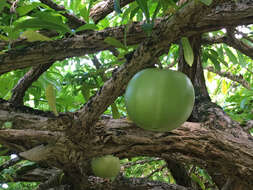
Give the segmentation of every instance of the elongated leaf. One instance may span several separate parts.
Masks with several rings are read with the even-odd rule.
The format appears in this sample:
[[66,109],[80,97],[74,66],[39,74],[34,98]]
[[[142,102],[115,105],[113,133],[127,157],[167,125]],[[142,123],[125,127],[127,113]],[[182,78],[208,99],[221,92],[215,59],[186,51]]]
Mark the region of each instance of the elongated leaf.
[[89,23],[89,12],[87,8],[85,7],[83,7],[80,11],[81,18],[82,17],[85,21],[87,23]]
[[123,13],[122,12],[120,6],[120,0],[114,0],[113,4],[114,2],[114,10],[119,14]]
[[147,2],[147,0],[136,0],[136,1],[141,9],[142,9],[143,13],[144,13],[148,23],[150,22],[150,16],[148,7]]
[[196,182],[200,185],[201,189],[204,190],[205,189],[205,185],[204,184],[200,179],[198,176],[193,173],[191,175],[192,180]]
[[38,41],[50,41],[51,39],[46,36],[43,35],[35,31],[29,30],[26,31],[20,36],[23,37],[27,38],[27,41],[31,42]]
[[162,7],[160,0],[157,5],[154,13],[153,14],[152,18],[152,22],[154,22],[154,20],[159,12],[159,11]]
[[58,32],[63,33],[70,32],[71,34],[71,30],[65,25],[57,24],[49,21],[45,21],[38,18],[31,18],[29,19],[28,19],[16,24],[15,28],[16,30],[23,29],[29,29],[27,28],[36,29],[45,29],[54,30]]
[[136,14],[140,8],[141,7],[137,7],[133,9],[130,14],[130,19],[131,21]]
[[83,96],[86,102],[89,100],[90,94],[90,86],[88,84],[84,83],[83,84],[81,90]]
[[185,60],[189,66],[193,66],[192,65],[194,61],[194,54],[191,46],[189,41],[187,37],[183,37],[182,39],[181,37],[181,42],[183,47],[184,55]]
[[29,5],[21,6],[17,8],[17,11],[20,16],[21,16],[25,15],[31,11],[35,8],[32,4]]
[[223,79],[222,82],[222,87],[221,91],[224,95],[227,94],[228,88],[227,82]]
[[98,27],[94,24],[87,24],[83,25],[76,29],[76,32],[87,30],[98,30]]
[[113,37],[107,37],[104,41],[109,44],[118,48],[123,48],[121,49],[127,50],[127,47],[123,45],[120,41]]
[[211,5],[212,1],[213,0],[200,0],[201,2],[208,6]]
[[207,74],[207,78],[210,83],[213,81],[214,77],[214,75],[210,72],[208,70]]
[[116,103],[113,103],[111,106],[113,119],[119,119],[120,118],[120,114],[117,107]]
[[45,92],[46,99],[48,102],[48,104],[50,108],[53,112],[56,115],[54,116],[58,116],[59,115],[57,111],[56,104],[56,99],[55,90],[53,86],[53,85],[50,84],[46,87]]
[[234,64],[238,64],[238,61],[236,57],[230,49],[226,47],[227,48],[224,48],[227,55],[228,56],[230,61]]
[[211,54],[208,54],[208,57],[210,60],[214,65],[216,70],[220,71],[221,70],[220,63],[217,59],[216,57]]
[[4,8],[4,7],[8,6],[7,2],[6,1],[8,0],[1,0],[0,7],[0,13]]
[[228,67],[228,63],[221,57],[223,56],[219,56],[218,52],[214,51],[216,50],[210,49],[209,50],[209,51],[213,58],[214,58],[219,62],[223,63],[226,67]]

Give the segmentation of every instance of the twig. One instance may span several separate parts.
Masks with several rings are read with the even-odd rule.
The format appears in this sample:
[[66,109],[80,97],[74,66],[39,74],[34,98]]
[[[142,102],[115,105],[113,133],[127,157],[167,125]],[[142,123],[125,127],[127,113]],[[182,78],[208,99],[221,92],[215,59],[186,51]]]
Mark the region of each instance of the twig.
[[59,186],[63,183],[64,173],[62,171],[58,171],[58,172],[50,177],[49,178],[48,180],[43,183],[42,183],[34,190],[45,190],[50,189],[50,188]]
[[16,13],[16,9],[18,4],[20,0],[15,0],[12,4],[10,9],[10,13]]
[[17,156],[18,157],[16,157],[13,159],[11,159],[5,162],[4,164],[0,165],[0,172],[3,170],[8,168],[12,166],[21,161],[23,160],[21,158]]
[[164,160],[160,158],[153,158],[150,160],[139,160],[135,162],[129,162],[124,164],[123,166],[124,168],[128,168],[138,164],[142,164],[141,165],[143,164],[152,162],[157,161]]
[[10,102],[16,105],[23,105],[23,98],[27,89],[31,86],[33,82],[37,80],[44,72],[48,70],[53,63],[51,62],[49,62],[49,63],[33,67],[20,79],[16,85],[12,90],[12,96],[10,100]]
[[245,80],[244,80],[242,75],[233,75],[232,73],[224,71],[218,71],[216,70],[212,67],[206,67],[208,68],[204,68],[209,71],[217,74],[223,77],[225,77],[240,84],[244,87],[248,89],[250,89],[250,87],[249,83]]
[[246,44],[240,40],[236,39],[233,35],[229,34],[229,32],[228,31],[228,36],[222,36],[210,38],[203,38],[202,40],[202,44],[208,44],[223,43],[227,44],[227,45],[232,47],[238,50],[244,54],[248,56],[252,59],[253,59],[253,48]]
[[155,174],[157,172],[162,171],[165,167],[166,169],[167,164],[164,164],[162,167],[158,168],[150,173],[149,175],[145,176],[145,178],[148,178]]

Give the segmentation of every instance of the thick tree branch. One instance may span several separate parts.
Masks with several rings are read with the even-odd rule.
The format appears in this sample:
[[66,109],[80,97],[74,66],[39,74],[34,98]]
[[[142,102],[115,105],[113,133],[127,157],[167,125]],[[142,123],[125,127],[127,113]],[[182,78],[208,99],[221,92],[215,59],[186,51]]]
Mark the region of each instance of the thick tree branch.
[[[158,19],[154,28],[152,38],[159,34],[160,38],[157,44],[160,48],[179,39],[183,36],[190,36],[201,33],[220,29],[226,27],[253,23],[253,2],[249,1],[247,5],[245,2],[231,2],[235,3],[233,9],[229,0],[223,0],[230,3],[229,5],[214,1],[214,5],[209,7],[204,6],[202,3],[195,4],[193,1],[189,3],[176,14],[173,17]],[[50,42],[36,43],[31,43],[30,47],[27,47],[21,50],[16,50],[12,49],[4,54],[0,55],[0,74],[13,70],[46,63],[50,61],[62,60],[69,57],[80,56],[89,53],[93,53],[112,48],[112,47],[104,42],[104,39],[109,36],[113,36],[119,40],[123,41],[124,37],[124,30],[125,26],[120,26],[122,27],[109,28],[102,31],[95,31],[82,35],[77,35],[72,38],[64,39]],[[143,32],[139,23],[133,23],[130,28],[127,34],[128,45],[141,43],[140,42],[147,38],[144,32]],[[219,12],[220,7],[225,9],[225,15],[222,11],[222,8]],[[233,20],[230,20],[231,16],[233,16]],[[219,6],[214,6],[215,4],[219,4]]]
[[32,84],[35,81],[46,71],[48,70],[53,63],[51,62],[49,62],[49,63],[41,65],[39,65],[34,67],[25,74],[23,78],[20,79],[16,85],[12,90],[12,96],[10,100],[10,102],[16,105],[23,105],[23,99],[26,91]]
[[[129,158],[135,156],[145,156],[160,157],[166,160],[171,159],[181,162],[195,164],[213,171],[221,173],[226,176],[230,176],[232,174],[236,177],[240,178],[249,185],[252,185],[253,177],[253,142],[252,138],[234,123],[225,117],[223,112],[219,112],[218,108],[208,108],[202,105],[197,107],[206,110],[205,117],[209,117],[210,121],[204,124],[196,123],[185,123],[179,128],[171,132],[163,133],[158,133],[145,131],[140,128],[135,126],[132,122],[124,119],[115,120],[109,119],[100,120],[93,129],[93,136],[88,136],[79,130],[80,136],[76,135],[77,142],[73,141],[69,133],[61,133],[42,131],[20,130],[4,129],[0,130],[0,138],[1,144],[6,145],[19,151],[26,150],[35,146],[48,142],[52,147],[51,151],[46,151],[46,160],[42,154],[35,159],[42,159],[51,165],[64,169],[69,167],[75,168],[76,164],[92,158],[100,155],[113,154],[121,158]],[[40,155],[33,151],[26,151],[26,159],[32,158],[31,155]],[[42,125],[43,121],[38,120],[34,125],[34,129]],[[78,129],[79,122],[75,126],[73,122],[72,130]],[[56,125],[60,121],[55,120],[50,123]],[[14,117],[13,126],[15,128],[15,120],[19,117]],[[39,150],[40,154],[44,152],[37,148],[33,150]],[[72,121],[65,120],[66,125]],[[89,167],[88,163],[82,167]],[[9,113],[10,115],[18,113]]]
[[204,68],[209,71],[217,74],[221,76],[221,77],[225,77],[240,84],[244,87],[248,89],[251,89],[249,83],[245,80],[244,80],[242,75],[233,75],[232,73],[225,71],[218,71],[216,70],[212,67],[206,67],[208,68]]
[[[91,9],[90,13],[90,17],[93,19],[94,23],[97,23],[110,13],[114,11],[114,0],[104,0],[98,3]],[[120,6],[122,7],[134,1],[135,0],[120,0]]]

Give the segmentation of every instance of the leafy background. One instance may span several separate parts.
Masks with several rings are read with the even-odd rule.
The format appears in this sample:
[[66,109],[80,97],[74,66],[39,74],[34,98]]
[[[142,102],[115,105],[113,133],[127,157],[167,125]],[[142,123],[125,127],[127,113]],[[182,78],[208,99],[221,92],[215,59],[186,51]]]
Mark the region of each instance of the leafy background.
[[[120,8],[119,1],[115,0],[114,5],[115,11],[96,24],[89,17],[90,9],[99,1],[93,0],[54,1],[60,4],[64,5],[67,10],[75,14],[79,17],[85,20],[87,24],[75,29],[71,29],[67,24],[67,19],[59,13],[38,1],[26,0],[20,1],[16,13],[8,14],[4,11],[10,8],[10,4],[5,0],[1,0],[0,9],[0,40],[9,43],[6,47],[0,50],[0,54],[6,52],[11,48],[12,42],[20,38],[25,38],[30,42],[55,40],[60,38],[67,37],[86,30],[102,30],[108,27],[114,27],[124,24],[128,25],[135,21],[144,21],[142,28],[149,35],[152,30],[154,18],[165,15],[171,16],[182,6],[177,6],[177,0],[161,0],[157,1],[151,0],[137,0],[127,6]],[[72,58],[57,62],[35,82],[32,85],[26,92],[24,99],[25,104],[34,108],[46,111],[50,111],[45,95],[45,89],[48,84],[52,84],[56,90],[56,104],[58,112],[72,112],[78,109],[86,102],[88,98],[94,95],[108,78],[112,75],[113,70],[117,68],[124,63],[124,55],[137,47],[133,46],[128,46],[126,37],[122,43],[113,38],[107,38],[106,42],[116,47],[119,52],[118,56],[113,55],[110,51],[105,51],[95,54]],[[233,119],[238,121],[243,125],[249,120],[253,120],[253,86],[252,82],[253,62],[250,58],[244,55],[238,51],[224,44],[218,44],[214,45],[206,45],[202,47],[202,60],[204,69],[211,66],[216,70],[229,72],[235,75],[241,75],[250,85],[250,89],[245,88],[240,84],[218,75],[205,69],[205,73],[206,83],[212,100],[220,105]],[[171,183],[175,182],[168,169],[164,167],[165,163],[163,160],[156,160],[156,158],[137,157],[135,158],[121,160],[122,166],[122,171],[126,177],[149,177],[150,179],[164,181]],[[0,98],[9,99],[12,93],[11,90],[29,69],[24,69],[10,72],[0,76]],[[215,187],[211,179],[205,171],[197,166],[189,165],[186,166],[192,178],[203,190]],[[124,117],[127,115],[124,103],[124,96],[117,99],[103,114],[111,115],[115,118]],[[161,67],[166,68],[177,62],[179,54],[179,49],[178,44],[173,44],[168,54],[160,57]],[[35,164],[27,161],[22,161],[10,168],[1,171],[0,176],[0,183],[4,184],[5,181],[13,181],[13,176],[22,166]],[[33,189],[38,183],[16,182],[10,182],[7,189],[21,189],[25,190]],[[248,38],[253,38],[253,25],[238,27],[238,30],[247,34]],[[226,34],[226,30],[224,29],[219,31],[203,34],[209,37],[218,37]],[[39,30],[56,31],[57,35],[53,37],[48,37],[36,32]],[[0,165],[6,162],[11,157],[3,156],[6,150],[0,151]],[[243,36],[239,35],[236,37],[249,45],[253,46],[252,42]],[[202,3],[209,4],[212,0],[201,0]],[[96,58],[99,62],[99,67],[95,65],[94,61]],[[11,123],[5,123],[4,127],[10,127]],[[15,48],[22,50],[25,46],[20,46]],[[171,69],[177,69],[176,63]],[[5,187],[0,185],[0,189]]]

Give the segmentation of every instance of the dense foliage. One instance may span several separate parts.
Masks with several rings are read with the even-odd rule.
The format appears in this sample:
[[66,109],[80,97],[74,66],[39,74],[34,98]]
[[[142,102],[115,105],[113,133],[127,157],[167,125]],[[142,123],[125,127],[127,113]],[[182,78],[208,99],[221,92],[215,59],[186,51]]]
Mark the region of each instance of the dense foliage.
[[[133,23],[141,23],[141,29],[145,39],[152,37],[152,32],[155,28],[156,19],[163,17],[172,17],[186,6],[191,1],[167,0],[143,0],[129,1],[126,6],[120,5],[120,0],[113,0],[113,11],[104,17],[97,18],[94,7],[104,1],[90,0],[56,0],[48,1],[26,0],[1,0],[0,5],[0,55],[4,55],[10,51],[25,52],[28,47],[37,47],[36,45],[64,39],[68,40],[75,36],[82,35],[94,31],[102,31],[109,28],[114,28],[125,25],[123,32],[123,40],[112,36],[105,38],[104,43],[113,48],[79,56],[71,56],[57,61],[28,88],[23,98],[24,105],[40,110],[51,111],[46,96],[46,89],[50,84],[54,87],[56,95],[56,108],[58,112],[74,112],[82,108],[84,104],[88,102],[89,98],[94,96],[110,77],[112,77],[115,71],[126,62],[128,54],[139,47],[138,42],[128,41],[128,30]],[[220,105],[231,118],[246,127],[248,122],[253,121],[253,60],[243,52],[222,40],[224,36],[230,35],[231,28],[223,28],[216,31],[210,31],[202,34],[203,40],[201,48],[201,58],[208,91],[212,101]],[[176,183],[165,161],[159,158],[143,157],[138,157],[121,159],[121,171],[125,177],[139,177],[171,183]],[[21,189],[25,190],[34,189],[39,182],[25,182],[17,178],[19,172],[26,168],[35,167],[36,163],[24,160],[10,167],[0,170],[0,183],[3,189]],[[155,67],[177,70],[180,56],[180,50],[185,52],[185,60],[190,66],[193,61],[193,53],[186,37],[186,42],[177,40],[171,44],[169,52],[159,57],[155,62]],[[30,68],[18,68],[0,75],[0,98],[7,100],[12,99],[13,89],[19,81],[30,69]],[[193,164],[186,164],[185,166],[191,179],[203,190],[210,190],[217,187],[205,169]],[[251,24],[239,26],[234,26],[233,31],[237,40],[253,49],[253,20]],[[107,109],[103,114],[111,116],[115,119],[127,117],[124,95],[117,98]],[[0,145],[0,169],[11,157],[12,152]],[[0,129],[9,129],[13,126],[11,122],[0,123]],[[212,0],[197,0],[196,3],[201,3],[208,7]],[[253,128],[245,129],[253,134]],[[47,2],[55,3],[58,7],[53,6]],[[70,19],[72,14],[77,17]]]

